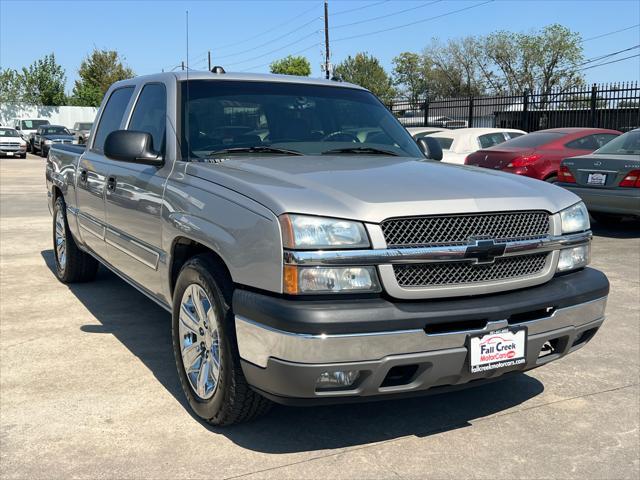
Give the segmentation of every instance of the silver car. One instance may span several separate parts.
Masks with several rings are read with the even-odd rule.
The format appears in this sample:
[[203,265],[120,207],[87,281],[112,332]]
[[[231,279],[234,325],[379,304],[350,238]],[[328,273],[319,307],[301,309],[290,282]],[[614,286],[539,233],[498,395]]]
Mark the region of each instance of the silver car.
[[173,346],[178,377],[190,406],[198,416],[218,426],[249,420],[266,411],[271,401],[304,405],[368,400],[431,393],[478,384],[541,366],[582,348],[602,326],[609,285],[602,272],[589,268],[591,231],[585,206],[575,194],[550,184],[510,174],[437,162],[437,142],[427,137],[416,142],[373,93],[343,82],[286,76],[234,74],[215,72],[180,72],[138,77],[115,83],[106,94],[87,147],[53,144],[47,160],[46,177],[51,210],[56,274],[65,283],[92,280],[101,263],[171,313]]

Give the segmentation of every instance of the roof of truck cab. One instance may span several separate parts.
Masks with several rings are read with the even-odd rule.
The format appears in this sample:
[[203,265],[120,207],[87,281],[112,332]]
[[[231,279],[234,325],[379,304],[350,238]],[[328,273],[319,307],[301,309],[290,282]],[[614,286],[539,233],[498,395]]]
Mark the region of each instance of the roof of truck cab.
[[232,72],[224,73],[214,73],[207,71],[191,71],[167,72],[136,77],[118,82],[118,84],[136,84],[152,80],[157,81],[164,77],[169,77],[178,81],[193,80],[232,81],[245,81],[249,82],[253,81],[304,84],[351,88],[366,90],[360,86],[346,82],[335,80],[329,80],[322,78],[314,78],[289,75],[271,74],[245,73],[236,73]]

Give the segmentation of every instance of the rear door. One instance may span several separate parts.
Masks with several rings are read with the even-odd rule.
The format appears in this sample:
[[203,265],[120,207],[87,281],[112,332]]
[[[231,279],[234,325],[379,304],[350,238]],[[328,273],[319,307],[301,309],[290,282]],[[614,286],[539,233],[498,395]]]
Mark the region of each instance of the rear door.
[[[170,172],[170,163],[166,162],[164,166],[159,167],[130,162],[110,160],[110,164],[105,201],[107,230],[106,241],[108,245],[110,263],[120,271],[152,292],[160,291],[162,279],[158,273],[158,264],[162,256],[161,241],[161,216],[163,192],[167,176]],[[138,87],[132,110],[124,127],[129,130],[140,131],[150,133],[153,139],[153,148],[166,159],[167,103],[167,88],[163,82],[151,82]]]
[[117,88],[112,91],[101,113],[95,136],[88,149],[81,155],[77,171],[76,183],[77,189],[78,221],[83,242],[98,255],[107,259],[107,250],[105,240],[106,225],[105,220],[105,198],[106,180],[110,162],[104,157],[103,150],[105,140],[109,133],[119,129],[123,121],[126,110],[134,91],[134,86]]

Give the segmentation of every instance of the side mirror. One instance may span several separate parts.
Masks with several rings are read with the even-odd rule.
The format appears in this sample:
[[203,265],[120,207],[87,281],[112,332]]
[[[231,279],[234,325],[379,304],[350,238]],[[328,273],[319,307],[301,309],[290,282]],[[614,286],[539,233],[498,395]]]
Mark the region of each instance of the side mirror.
[[153,140],[152,135],[146,132],[123,130],[118,130],[110,133],[107,137],[104,144],[104,155],[111,159],[157,166],[161,166],[163,162],[162,156],[153,150]]
[[438,161],[441,161],[443,157],[442,149],[438,140],[429,136],[425,136],[418,139],[417,142],[420,148],[423,152],[426,158]]
[[14,128],[19,131],[21,130],[21,128],[19,125]]

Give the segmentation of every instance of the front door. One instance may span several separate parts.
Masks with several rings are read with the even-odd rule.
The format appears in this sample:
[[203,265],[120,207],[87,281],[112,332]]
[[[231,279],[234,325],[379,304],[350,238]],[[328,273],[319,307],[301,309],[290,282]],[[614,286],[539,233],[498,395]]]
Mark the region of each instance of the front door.
[[[111,161],[107,182],[105,199],[107,228],[105,237],[109,249],[108,256],[113,266],[130,278],[154,294],[161,293],[161,276],[158,270],[160,262],[163,258],[161,239],[161,219],[163,192],[167,177],[170,172],[170,165],[166,164],[161,168],[137,163],[121,161]],[[164,157],[165,149],[166,115],[166,89],[163,83],[153,83],[145,84],[140,90],[126,129],[150,133],[153,139],[153,148]]]

